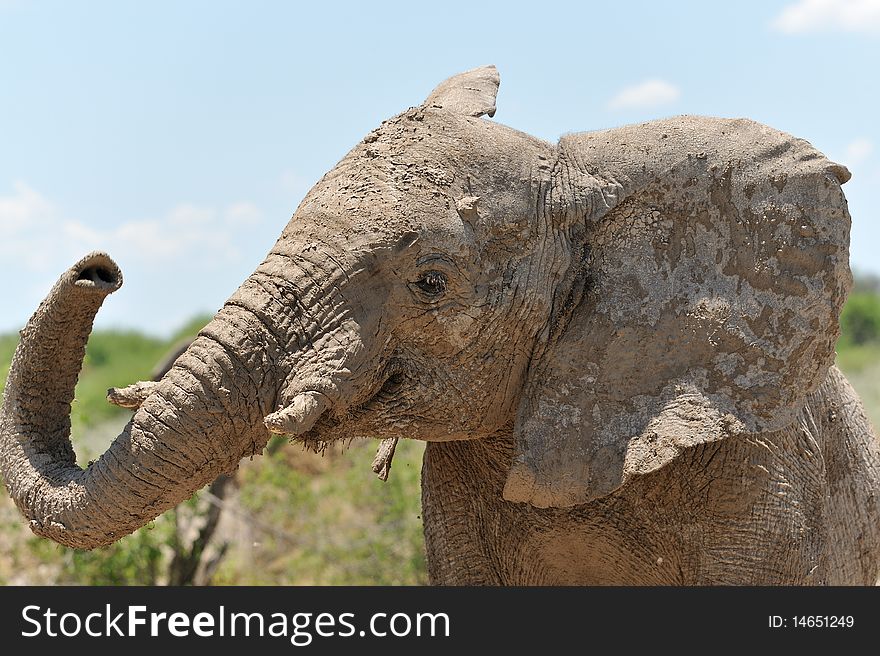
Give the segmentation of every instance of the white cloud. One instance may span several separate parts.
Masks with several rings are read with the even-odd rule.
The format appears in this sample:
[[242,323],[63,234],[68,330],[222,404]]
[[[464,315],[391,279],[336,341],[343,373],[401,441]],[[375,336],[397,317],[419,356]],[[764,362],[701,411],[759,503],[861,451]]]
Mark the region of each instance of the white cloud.
[[183,203],[176,206],[169,211],[167,215],[167,220],[170,224],[183,227],[188,226],[206,226],[212,223],[216,217],[216,213],[213,209],[202,207],[187,203]]
[[80,224],[66,221],[65,226],[69,234],[79,234],[83,239],[80,251],[98,248],[117,254],[120,259],[166,264],[179,262],[183,260],[203,262],[207,265],[221,260],[225,261],[236,260],[241,256],[236,244],[239,232],[218,217],[220,213],[213,209],[185,204],[181,204],[170,209],[163,217],[126,221],[108,230],[96,230],[88,231]]
[[12,195],[0,196],[0,257],[5,261],[15,259],[23,263],[30,270],[36,270],[44,266],[49,258],[44,242],[55,225],[56,210],[52,203],[25,183],[17,180],[13,185]]
[[239,202],[227,207],[224,213],[224,218],[228,225],[233,226],[240,226],[244,227],[258,225],[262,220],[262,213],[258,207],[251,203],[245,202]]
[[660,79],[651,79],[623,89],[608,102],[608,109],[613,110],[636,109],[647,109],[674,102],[680,97],[680,90],[677,86]]
[[247,236],[250,228],[261,220],[261,211],[252,203],[238,202],[220,210],[181,202],[160,216],[126,220],[111,226],[99,226],[66,216],[52,202],[23,182],[17,181],[10,195],[0,195],[0,255],[7,259],[14,259],[34,273],[42,273],[74,259],[93,249],[106,250],[120,259],[154,265],[184,260],[196,264],[240,259],[239,241]]
[[843,163],[853,167],[859,166],[869,159],[874,149],[873,143],[868,138],[858,138],[847,145],[844,156]]
[[115,296],[104,308],[98,320],[105,326],[134,326],[165,335],[195,313],[215,311],[271,246],[269,226],[261,225],[263,213],[259,206],[245,201],[216,206],[181,203],[150,216],[124,216],[117,222],[86,220],[73,216],[22,180],[7,190],[0,190],[0,279],[16,282],[6,286],[0,300],[0,332],[20,327],[63,270],[91,250],[106,250],[125,271],[126,292]]
[[772,27],[781,32],[788,34],[835,31],[880,33],[880,0],[800,0],[785,7],[772,23]]
[[13,185],[13,193],[9,196],[0,196],[0,236],[5,241],[20,231],[27,229],[29,225],[46,221],[54,211],[52,204],[46,199],[22,181],[15,181]]

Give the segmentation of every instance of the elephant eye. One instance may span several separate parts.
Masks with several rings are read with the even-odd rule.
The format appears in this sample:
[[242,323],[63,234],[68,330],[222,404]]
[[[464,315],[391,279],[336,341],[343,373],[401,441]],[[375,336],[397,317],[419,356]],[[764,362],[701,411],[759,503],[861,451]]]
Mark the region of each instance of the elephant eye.
[[425,273],[420,278],[415,284],[421,291],[430,296],[435,297],[442,295],[447,290],[447,278],[445,274],[439,271],[433,270]]

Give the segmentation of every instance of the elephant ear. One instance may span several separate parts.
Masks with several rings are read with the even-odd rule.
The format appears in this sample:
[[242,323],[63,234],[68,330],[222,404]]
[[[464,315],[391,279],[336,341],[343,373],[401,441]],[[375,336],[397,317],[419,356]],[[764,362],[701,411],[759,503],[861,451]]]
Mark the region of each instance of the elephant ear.
[[807,395],[821,383],[833,362],[839,313],[852,281],[848,265],[849,216],[840,185],[850,177],[846,169],[830,162],[805,142],[749,121],[685,117],[602,132],[568,136],[559,143],[559,180],[553,180],[554,217],[570,241],[587,246],[556,306],[572,309],[554,320],[561,328],[552,333],[530,370],[515,426],[515,454],[504,492],[505,499],[543,507],[581,504],[608,495],[632,478],[658,470],[691,447],[739,434],[778,430],[793,422]]
[[497,110],[495,105],[497,92],[500,84],[500,78],[495,66],[490,65],[472,69],[449,78],[438,85],[427,98],[424,105],[430,107],[440,107],[459,114],[476,117],[487,115],[492,118]]

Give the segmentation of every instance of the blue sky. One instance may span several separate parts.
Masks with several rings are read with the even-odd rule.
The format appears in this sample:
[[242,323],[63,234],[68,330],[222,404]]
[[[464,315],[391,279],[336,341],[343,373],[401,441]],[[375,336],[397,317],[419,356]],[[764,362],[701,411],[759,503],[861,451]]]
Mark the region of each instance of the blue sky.
[[552,141],[564,133],[598,129],[683,113],[749,117],[802,137],[851,169],[855,177],[845,187],[853,217],[852,262],[856,270],[880,274],[880,121],[880,0],[789,0],[732,3],[688,2],[414,2],[86,2],[0,0],[0,280],[0,332],[20,328],[59,274],[85,252],[97,248],[109,251],[124,269],[125,287],[107,301],[97,326],[134,327],[165,335],[197,312],[214,312],[262,259],[307,190],[359,140],[384,119],[418,103],[445,77],[476,66],[494,62],[503,77],[495,120]]

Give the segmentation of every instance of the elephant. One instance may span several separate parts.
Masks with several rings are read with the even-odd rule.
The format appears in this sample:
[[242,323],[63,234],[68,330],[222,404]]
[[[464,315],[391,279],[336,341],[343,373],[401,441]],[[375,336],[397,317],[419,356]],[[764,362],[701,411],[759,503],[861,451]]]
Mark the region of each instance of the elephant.
[[90,253],[65,272],[21,332],[0,414],[0,467],[10,494],[36,534],[79,549],[106,545],[137,529],[264,448],[274,432],[315,448],[352,437],[384,439],[385,474],[397,439],[423,440],[422,507],[429,581],[438,585],[748,585],[875,584],[880,556],[880,447],[858,397],[834,364],[839,315],[852,283],[848,260],[850,218],[841,186],[851,175],[805,141],[750,120],[687,116],[562,136],[555,145],[493,121],[500,76],[488,65],[444,80],[424,101],[375,128],[308,192],[268,254],[160,380],[111,391],[110,400],[133,409],[133,417],[103,456],[82,470],[70,442],[70,405],[92,322],[104,298],[123,284],[119,266],[104,252]]

